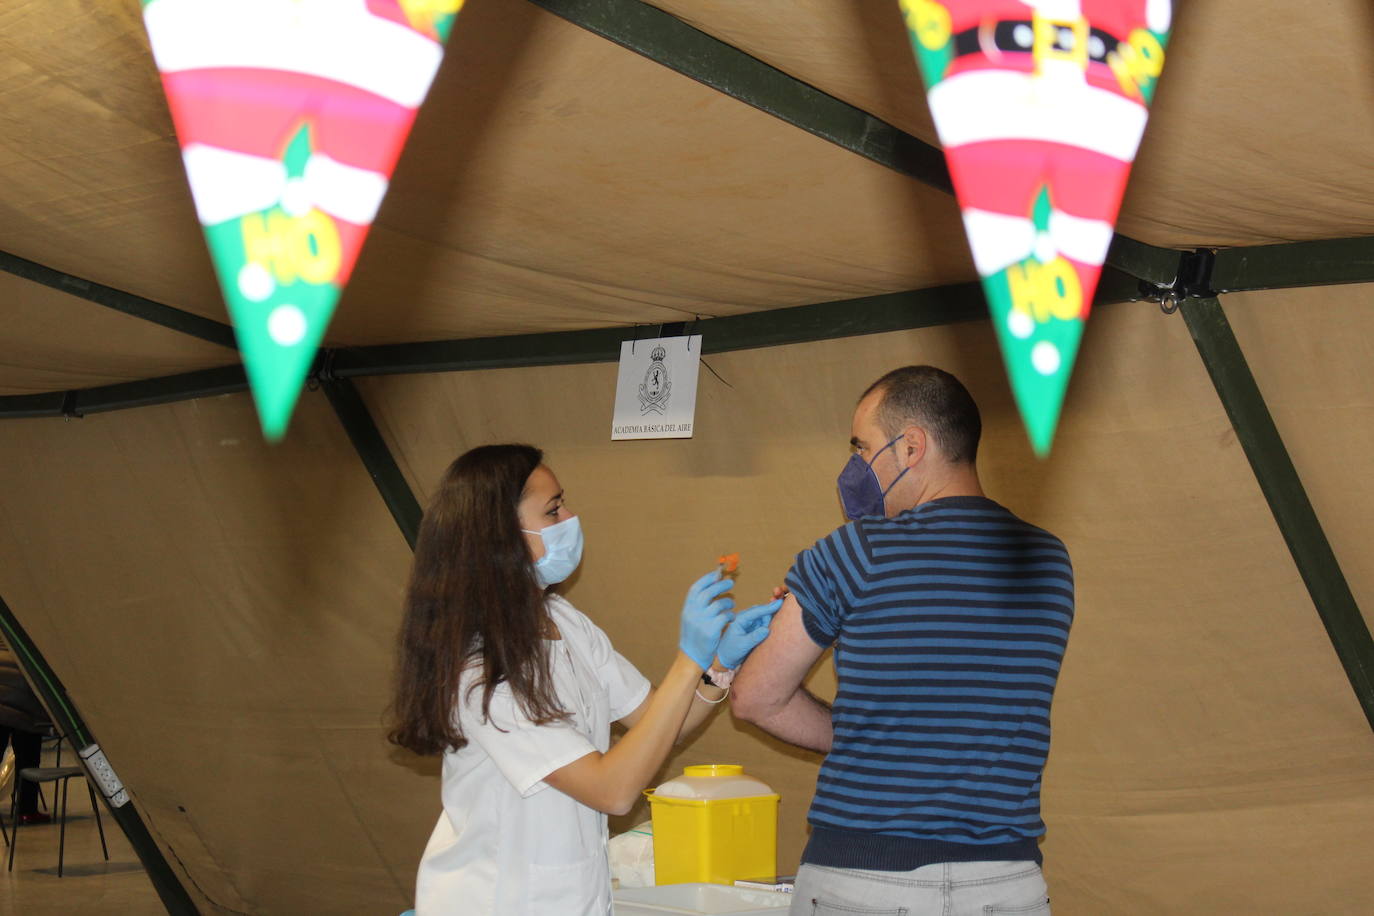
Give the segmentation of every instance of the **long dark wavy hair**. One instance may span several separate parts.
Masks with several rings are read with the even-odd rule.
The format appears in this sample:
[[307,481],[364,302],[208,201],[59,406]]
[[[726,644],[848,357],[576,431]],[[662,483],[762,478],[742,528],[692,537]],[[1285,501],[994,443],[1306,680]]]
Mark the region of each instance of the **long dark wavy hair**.
[[543,452],[527,444],[485,445],[462,454],[447,469],[421,523],[404,604],[389,741],[421,755],[433,755],[467,744],[454,712],[461,676],[469,666],[481,665],[481,674],[468,689],[482,689],[482,715],[487,717],[494,689],[506,681],[525,714],[539,725],[567,717],[554,692],[549,656],[544,641],[547,611],[518,517],[518,506],[530,474],[542,463]]

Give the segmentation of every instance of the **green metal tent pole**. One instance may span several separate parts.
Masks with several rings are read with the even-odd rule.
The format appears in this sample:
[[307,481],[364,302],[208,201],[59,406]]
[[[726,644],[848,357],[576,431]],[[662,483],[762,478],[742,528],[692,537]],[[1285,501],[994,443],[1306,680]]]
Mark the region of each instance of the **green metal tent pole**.
[[1368,721],[1374,729],[1374,641],[1346,581],[1219,301],[1214,296],[1182,299],[1180,310],[1273,514]]
[[[936,326],[988,318],[980,284],[962,283],[937,287],[691,321],[691,332],[704,335],[703,351],[708,354]],[[346,378],[382,375],[607,362],[618,360],[620,342],[632,331],[624,327],[323,350],[313,373],[316,378]],[[72,391],[0,396],[0,420],[69,416],[162,404],[247,390],[247,382],[241,365]],[[1098,306],[1141,298],[1136,278],[1106,267],[1099,283],[1094,303]]]
[[118,289],[68,274],[0,250],[0,270],[16,275],[106,307],[230,349],[237,349],[233,329],[228,325]]
[[[1147,283],[1152,287],[1171,287],[1177,279],[1181,250],[1160,248],[1117,234],[1113,238],[1104,263],[1117,270]],[[1106,271],[1100,282],[1107,282]]]
[[[704,354],[918,328],[987,318],[987,309],[979,283],[962,283],[951,285],[691,321],[692,334],[702,334]],[[339,349],[332,362],[332,371],[337,377],[611,362],[619,359],[620,343],[631,335],[630,327],[609,328]]]
[[728,44],[641,0],[530,0],[534,4],[574,24],[727,95],[866,158],[951,194],[953,185],[941,150]]
[[1370,282],[1374,280],[1374,236],[1218,249],[1212,276],[1212,288],[1219,292]]
[[324,379],[321,384],[334,410],[359,456],[410,547],[414,549],[422,514],[422,510],[354,384],[349,379]]
[[127,792],[67,696],[65,688],[42,656],[5,601],[0,596],[0,628],[57,726],[76,749],[94,786],[98,787],[110,812],[125,834],[143,866],[168,913],[174,916],[198,916],[198,910],[147,829]]
[[84,389],[37,394],[0,396],[0,419],[59,417],[78,418],[87,414],[150,406],[244,391],[248,386],[243,367],[231,366]]

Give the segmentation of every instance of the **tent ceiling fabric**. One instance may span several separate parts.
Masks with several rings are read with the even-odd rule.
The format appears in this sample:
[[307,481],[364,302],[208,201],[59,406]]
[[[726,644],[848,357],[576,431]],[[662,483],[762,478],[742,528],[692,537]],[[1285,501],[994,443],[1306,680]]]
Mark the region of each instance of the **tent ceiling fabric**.
[[6,89],[0,137],[0,247],[53,268],[220,320],[226,317],[198,226],[158,76],[142,28],[138,5],[130,3],[32,2],[5,0],[0,5],[0,76]]
[[109,309],[94,303],[6,273],[0,273],[0,300],[4,309],[4,319],[0,326],[0,395],[28,394],[96,386],[233,364],[238,361],[236,352]]
[[[925,287],[974,278],[953,200],[692,81],[521,0],[470,0],[326,343],[339,346],[665,322]],[[1273,0],[1184,4],[1169,65],[1123,213],[1121,231],[1156,245],[1238,244],[1373,234],[1374,63],[1362,52],[1374,15],[1361,0],[1342,0],[1296,9]],[[0,247],[40,263],[218,320],[225,319],[136,5],[0,0],[0,75],[7,89],[0,133]],[[761,59],[929,141],[935,138],[895,1],[761,0],[744,3],[662,0],[655,5]]]
[[[464,9],[430,99],[423,110],[327,342],[332,345],[381,343],[673,321],[939,285],[973,276],[956,207],[950,198],[827,143],[518,0],[475,0]],[[225,319],[193,213],[170,125],[139,20],[128,12],[14,3],[0,21],[11,87],[7,113],[25,129],[6,132],[5,165],[22,189],[0,201],[0,246],[29,259],[213,318]],[[78,24],[57,48],[34,33],[66,14]],[[69,124],[88,120],[97,128],[72,138]]]
[[[1374,143],[1374,59],[1366,51],[1374,31],[1374,8],[1364,0],[1331,0],[1318,4],[1294,4],[1285,0],[1179,0],[1166,64],[1120,218],[1118,232],[1163,247],[1221,246],[1374,234],[1374,164],[1367,152]],[[938,142],[896,1],[837,3],[832,0],[650,0],[656,6],[782,70],[937,146]]]
[[339,338],[371,342],[674,321],[930,286],[967,279],[972,269],[951,199],[829,144],[521,1],[465,5],[445,67],[427,104],[378,218],[379,236],[366,248],[335,325]]

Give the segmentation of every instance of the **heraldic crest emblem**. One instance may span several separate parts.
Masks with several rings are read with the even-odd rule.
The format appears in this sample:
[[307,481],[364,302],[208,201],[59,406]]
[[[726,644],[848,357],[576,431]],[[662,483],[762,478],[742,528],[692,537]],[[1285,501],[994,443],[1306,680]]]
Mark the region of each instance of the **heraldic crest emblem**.
[[663,414],[669,403],[671,388],[668,370],[664,362],[666,350],[660,345],[654,347],[650,354],[651,361],[638,391],[642,415],[652,412]]

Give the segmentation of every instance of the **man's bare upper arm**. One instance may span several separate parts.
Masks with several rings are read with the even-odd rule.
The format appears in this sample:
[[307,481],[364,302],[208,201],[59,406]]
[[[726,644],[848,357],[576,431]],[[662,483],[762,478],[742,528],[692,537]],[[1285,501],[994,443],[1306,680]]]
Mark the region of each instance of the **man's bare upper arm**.
[[815,643],[807,633],[802,621],[802,610],[795,597],[789,594],[771,622],[769,636],[749,655],[734,680],[735,703],[745,703],[750,709],[760,713],[783,706],[798,690],[807,674],[825,649]]

